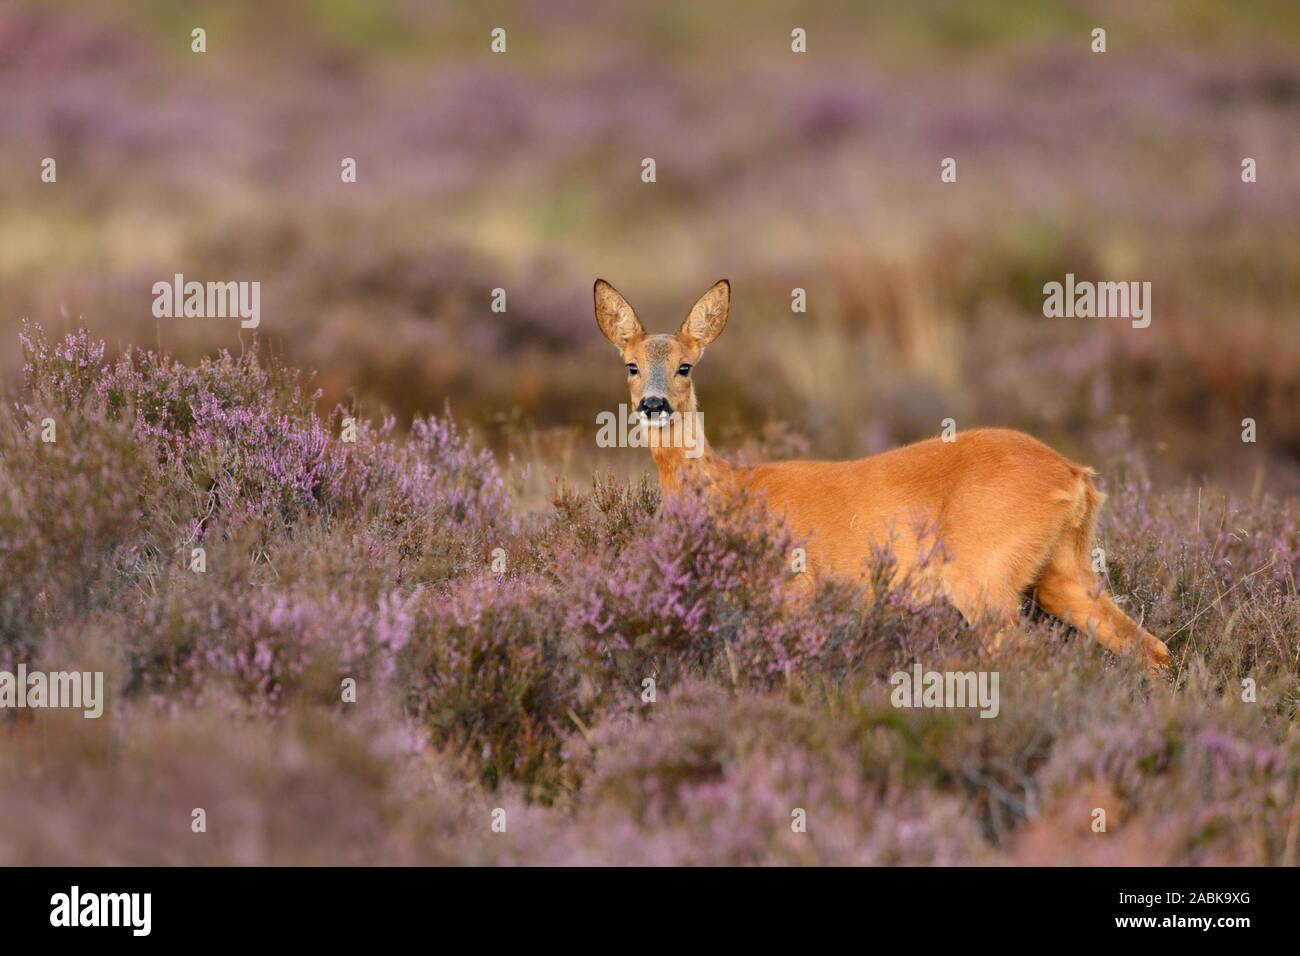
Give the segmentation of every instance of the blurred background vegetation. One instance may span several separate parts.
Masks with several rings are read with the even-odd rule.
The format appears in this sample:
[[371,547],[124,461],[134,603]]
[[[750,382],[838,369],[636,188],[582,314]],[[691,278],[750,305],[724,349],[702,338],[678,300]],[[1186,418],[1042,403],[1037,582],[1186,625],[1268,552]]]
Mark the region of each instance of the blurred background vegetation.
[[[701,367],[697,384],[714,444],[764,454],[860,455],[938,432],[940,420],[1022,427],[1097,467],[1137,443],[1165,484],[1211,479],[1243,489],[1300,489],[1300,4],[1277,2],[946,2],[646,4],[560,0],[471,4],[362,0],[278,3],[47,0],[9,4],[0,15],[0,377],[18,382],[17,323],[28,316],[55,333],[83,325],[115,346],[164,347],[186,360],[250,342],[234,320],[153,319],[151,284],[171,277],[262,282],[262,335],[284,362],[316,369],[325,404],[350,400],[369,413],[451,409],[485,443],[530,467],[523,497],[540,502],[557,473],[582,482],[593,470],[649,471],[645,452],[595,448],[595,415],[626,399],[622,366],[593,326],[589,288],[597,275],[618,285],[653,331],[670,331],[715,278],[733,281],[732,324]],[[1042,317],[1042,286],[1070,272],[1082,279],[1151,281],[1153,323]],[[958,183],[940,183],[942,158],[958,159]],[[44,156],[57,158],[58,184],[39,181]],[[508,53],[489,52],[492,28],[507,29]],[[358,183],[340,182],[341,158],[357,159]],[[790,52],[792,28],[807,29],[808,54]],[[1108,53],[1090,52],[1090,30],[1107,29]],[[190,53],[190,30],[206,29],[208,53]],[[1240,182],[1244,156],[1258,160],[1259,182]],[[791,312],[791,288],[807,289],[808,313]],[[1244,417],[1258,421],[1259,444],[1241,443]],[[507,289],[508,312],[490,311],[492,288]],[[640,181],[642,158],[656,159],[658,182]]]

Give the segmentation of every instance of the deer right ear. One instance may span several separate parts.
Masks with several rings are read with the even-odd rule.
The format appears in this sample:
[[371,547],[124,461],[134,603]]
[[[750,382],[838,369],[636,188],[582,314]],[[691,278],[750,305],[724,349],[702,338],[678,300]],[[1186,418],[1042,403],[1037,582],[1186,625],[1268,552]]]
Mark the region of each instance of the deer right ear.
[[595,314],[598,326],[607,339],[621,350],[637,338],[644,335],[644,331],[632,308],[618,291],[602,278],[595,281],[594,292]]

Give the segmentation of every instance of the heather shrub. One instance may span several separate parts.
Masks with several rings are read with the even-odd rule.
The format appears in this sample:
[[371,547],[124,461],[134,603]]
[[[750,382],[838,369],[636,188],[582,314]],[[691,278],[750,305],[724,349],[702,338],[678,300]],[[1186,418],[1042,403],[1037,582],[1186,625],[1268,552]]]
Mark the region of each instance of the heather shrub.
[[546,556],[561,550],[564,543],[571,542],[584,554],[606,549],[616,558],[631,541],[643,536],[647,528],[653,525],[662,501],[658,485],[648,477],[642,477],[634,483],[623,483],[607,473],[594,477],[590,493],[580,493],[570,487],[561,487],[551,499],[555,517],[545,527],[537,542]]
[[[582,862],[694,865],[745,864],[916,865],[971,863],[981,859],[983,844],[969,814],[954,797],[927,793],[919,798],[895,781],[865,778],[850,726],[833,715],[768,694],[736,696],[714,685],[684,681],[653,706],[654,720],[616,719],[594,732],[594,751],[570,841],[578,843]],[[803,830],[795,831],[796,811],[802,811]]]
[[[239,704],[219,695],[200,707],[165,711],[137,702],[93,722],[55,711],[39,712],[36,733],[0,734],[0,865],[432,865],[476,863],[489,860],[491,805],[456,780],[447,767],[425,749],[417,727],[381,708],[363,707],[344,715],[310,707],[292,707],[275,723],[238,717]],[[190,832],[195,807],[205,810],[206,831],[200,836]]]
[[356,444],[340,445],[346,464],[343,499],[371,539],[395,550],[402,561],[402,578],[431,583],[489,566],[491,550],[509,545],[520,527],[503,480],[490,451],[472,449],[450,418],[416,418],[404,442],[389,439],[393,423],[390,418],[379,431],[362,427]]
[[640,693],[642,679],[653,678],[668,685],[685,673],[707,674],[721,680],[771,681],[819,650],[826,637],[815,629],[801,629],[795,615],[784,612],[795,538],[739,495],[712,500],[696,489],[664,501],[656,515],[645,518],[640,536],[622,540],[582,561],[565,553],[557,570],[572,598],[566,621],[590,666],[604,683]]
[[[838,683],[860,676],[886,677],[900,666],[922,658],[932,659],[953,649],[970,651],[979,645],[959,613],[924,580],[926,564],[907,572],[899,572],[891,550],[883,547],[872,555],[861,583],[831,578],[817,583],[807,604],[801,607],[800,627],[817,628],[824,637],[818,651],[805,662],[804,672],[809,678]],[[941,560],[937,553],[927,560]]]
[[[63,623],[114,601],[121,575],[153,546],[150,516],[159,494],[152,462],[125,426],[96,413],[63,408],[29,406],[0,413],[0,595],[0,660],[24,655],[47,624]],[[47,444],[40,439],[43,419],[54,418],[57,440]]]
[[[127,758],[155,772],[207,778],[173,750],[192,744],[261,799],[295,804],[290,781],[338,774],[329,799],[371,799],[384,809],[336,819],[306,796],[296,810],[340,841],[338,854],[300,846],[308,830],[252,804],[236,811],[292,843],[293,851],[223,844],[202,861],[428,859],[448,862],[669,863],[1296,862],[1291,830],[1298,760],[1294,730],[1300,608],[1294,584],[1300,546],[1294,501],[1154,490],[1135,455],[1122,464],[1099,529],[1112,591],[1128,611],[1169,642],[1179,666],[1157,681],[1045,614],[1028,617],[991,656],[950,605],[898,570],[887,547],[872,555],[862,581],[809,580],[792,573],[796,538],[744,495],[661,497],[653,481],[598,477],[588,490],[559,487],[549,508],[530,515],[517,508],[492,455],[474,447],[447,417],[417,418],[406,433],[341,407],[321,419],[299,376],[244,353],[186,366],[144,351],[105,361],[103,347],[81,332],[50,344],[36,326],[24,333],[27,392],[0,412],[0,642],[4,660],[89,663],[110,672],[113,711],[166,751],[150,762],[131,749],[119,760],[95,731],[61,736],[49,759],[91,787],[113,787],[157,813],[192,796],[151,796]],[[917,664],[928,670],[999,672],[1001,700],[996,719],[950,709],[894,708],[888,678]],[[294,750],[309,731],[356,741],[347,715],[363,713],[364,733],[407,738],[411,746],[376,763],[348,743],[338,755],[323,740],[304,759]],[[193,855],[165,847],[165,829],[126,814],[143,850],[112,842],[104,859],[194,861]],[[208,726],[217,712],[254,741],[254,755],[215,740]],[[43,717],[17,715],[0,724],[0,750],[28,759],[6,736]],[[510,838],[484,839],[491,807],[509,808]],[[1093,807],[1107,807],[1117,839],[1100,839],[1087,825]],[[60,805],[47,784],[11,774],[3,780]],[[45,831],[0,850],[30,860]],[[437,821],[405,805],[420,793],[439,806]],[[43,418],[56,419],[58,442],[38,441]],[[356,442],[340,441],[344,416],[356,417]],[[342,680],[356,680],[358,705],[343,702]],[[380,833],[388,827],[412,844],[398,851]],[[807,832],[790,829],[795,808],[806,813]],[[193,547],[203,548],[204,572],[190,569]],[[646,677],[656,681],[654,702],[642,698]],[[286,727],[289,751],[270,743]],[[12,793],[5,808],[31,813]]]
[[1227,678],[1268,677],[1280,669],[1293,674],[1300,655],[1300,602],[1296,598],[1296,582],[1300,567],[1300,517],[1294,501],[1280,501],[1267,497],[1248,503],[1210,492],[1155,493],[1139,464],[1128,470],[1110,493],[1102,520],[1098,542],[1107,547],[1109,584],[1119,600],[1152,631],[1163,636],[1177,635],[1170,648],[1185,661],[1204,658],[1213,672]]
[[409,594],[393,589],[369,598],[360,593],[316,583],[275,584],[271,567],[249,559],[238,541],[213,551],[208,572],[200,575],[181,568],[165,576],[155,597],[138,614],[129,647],[133,689],[200,700],[213,691],[233,690],[255,713],[277,714],[291,696],[337,707],[342,699],[341,681],[350,677],[358,683],[358,695],[373,695],[397,674],[397,656],[409,639],[413,625]]
[[[150,352],[128,351],[115,364],[104,364],[104,347],[81,332],[50,343],[39,326],[28,326],[22,335],[28,402],[7,411],[0,423],[0,563],[9,584],[0,600],[0,641],[10,654],[31,641],[42,622],[67,618],[97,602],[131,611],[138,625],[129,648],[133,688],[201,694],[210,681],[228,682],[258,707],[277,709],[287,691],[301,689],[321,700],[337,700],[339,676],[386,680],[394,676],[396,655],[410,636],[406,608],[414,589],[487,562],[492,540],[508,543],[517,525],[492,455],[473,450],[449,421],[417,418],[405,440],[395,437],[391,420],[378,428],[361,421],[356,444],[335,441],[294,372],[259,363],[256,346],[238,358],[226,353],[191,368]],[[36,437],[47,414],[56,420],[60,440],[46,445]],[[191,548],[204,549],[204,573],[190,570]]]
[[450,549],[456,556],[449,569],[457,573],[493,531],[507,537],[513,529],[508,496],[490,453],[473,450],[449,419],[416,418],[404,441],[395,440],[391,418],[378,428],[365,421],[357,422],[357,442],[344,444],[333,437],[344,415],[337,410],[333,426],[319,418],[314,405],[320,393],[307,393],[297,371],[261,363],[256,343],[239,358],[226,352],[191,367],[148,351],[128,350],[114,365],[101,365],[105,347],[80,333],[51,346],[38,326],[27,326],[23,336],[27,386],[33,396],[66,409],[92,409],[106,418],[131,422],[136,440],[157,452],[156,468],[169,494],[193,509],[180,526],[193,537],[201,537],[215,526],[228,533],[247,525],[262,530],[264,541],[308,518],[358,515],[375,535],[395,541],[404,558],[427,559]]
[[256,345],[237,359],[226,352],[191,367],[152,352],[128,349],[113,365],[102,364],[105,346],[88,338],[84,330],[51,345],[40,326],[27,325],[21,338],[27,389],[34,402],[124,424],[124,432],[148,457],[178,534],[197,541],[215,525],[229,531],[249,524],[269,537],[277,527],[293,525],[302,515],[323,512],[339,479],[339,461],[331,455],[329,439],[314,412],[312,396],[304,396],[295,371],[259,365]]
[[278,379],[257,363],[255,349],[234,360],[228,353],[195,369],[161,360],[147,352],[134,363],[128,355],[105,383],[110,408],[124,400],[142,433],[155,435],[163,452],[162,467],[180,483],[187,480],[207,492],[212,521],[236,527],[243,523],[292,526],[302,515],[321,511],[330,504],[333,484],[338,481],[339,463],[330,453],[329,438],[310,405],[311,398],[302,396],[296,385]]
[[1298,861],[1294,837],[1295,795],[1300,784],[1300,741],[1291,722],[1230,694],[1220,697],[1199,666],[1182,694],[1149,701],[1141,710],[1121,720],[1104,718],[1089,721],[1059,742],[1039,776],[1048,821],[1075,804],[1077,794],[1089,794],[1108,813],[1105,839],[1080,840],[1078,847],[1063,847],[1062,862],[1222,865],[1295,865]]
[[407,709],[433,732],[435,741],[456,755],[471,774],[491,788],[508,779],[520,782],[531,797],[550,801],[573,783],[562,753],[565,736],[592,717],[566,625],[563,596],[538,579],[484,575],[459,581],[444,594],[426,590],[420,596],[409,648],[404,656]]
[[[851,727],[864,777],[882,783],[892,781],[913,790],[942,793],[958,798],[988,845],[1001,848],[1026,822],[1036,818],[1041,806],[1039,773],[1059,740],[1103,713],[1123,712],[1141,703],[1145,692],[1141,669],[1110,664],[1077,634],[1065,640],[1059,630],[1044,623],[1024,622],[1008,646],[995,656],[984,653],[973,639],[936,644],[912,660],[897,659],[890,669],[842,683],[821,686],[810,702],[840,715]],[[895,708],[890,698],[890,671],[910,674],[918,663],[923,671],[998,673],[998,702],[995,716],[984,718],[975,709]]]

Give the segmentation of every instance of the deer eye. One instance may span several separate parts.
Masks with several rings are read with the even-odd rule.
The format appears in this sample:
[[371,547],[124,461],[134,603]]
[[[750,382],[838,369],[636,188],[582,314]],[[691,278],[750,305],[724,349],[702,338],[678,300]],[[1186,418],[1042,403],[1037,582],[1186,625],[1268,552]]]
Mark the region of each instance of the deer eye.
[[628,371],[629,376],[636,376],[638,373],[638,369],[635,363],[630,363],[626,366]]
[[690,364],[682,363],[677,370],[677,375],[684,376],[688,375],[692,367]]

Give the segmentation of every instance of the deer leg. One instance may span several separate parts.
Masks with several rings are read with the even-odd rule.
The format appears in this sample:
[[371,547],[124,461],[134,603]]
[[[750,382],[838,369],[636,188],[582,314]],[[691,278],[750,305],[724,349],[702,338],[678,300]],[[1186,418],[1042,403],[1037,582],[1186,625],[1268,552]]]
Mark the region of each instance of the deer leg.
[[1020,595],[1011,588],[988,585],[981,586],[959,581],[945,581],[944,591],[948,598],[976,633],[984,649],[991,654],[997,652],[1019,621]]
[[1164,643],[1146,631],[1124,613],[1104,591],[1100,581],[1080,565],[1077,556],[1067,548],[1061,548],[1037,581],[1036,600],[1041,606],[1060,620],[1090,634],[1109,651],[1122,657],[1135,649],[1145,657],[1150,669],[1154,671],[1167,666],[1170,660],[1169,651]]

